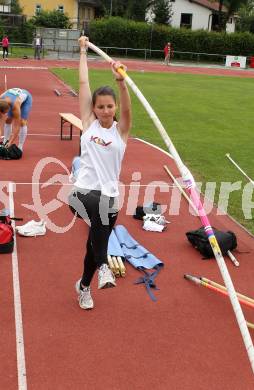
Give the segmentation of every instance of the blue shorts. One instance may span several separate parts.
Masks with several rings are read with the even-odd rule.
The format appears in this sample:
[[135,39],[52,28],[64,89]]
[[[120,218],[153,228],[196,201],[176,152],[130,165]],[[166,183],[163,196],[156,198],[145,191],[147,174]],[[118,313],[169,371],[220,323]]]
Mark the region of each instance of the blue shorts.
[[[27,120],[32,107],[32,100],[33,102],[32,95],[27,91],[25,91],[27,95],[28,95],[26,99],[21,105],[21,119]],[[11,118],[13,117],[13,113],[11,108],[8,112],[8,117]]]

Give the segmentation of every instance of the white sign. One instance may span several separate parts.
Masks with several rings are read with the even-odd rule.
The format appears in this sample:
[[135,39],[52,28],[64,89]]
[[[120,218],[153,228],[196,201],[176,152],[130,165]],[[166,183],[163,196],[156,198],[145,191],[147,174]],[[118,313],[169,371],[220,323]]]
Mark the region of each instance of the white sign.
[[246,68],[246,57],[238,56],[226,56],[226,62],[225,66],[229,67],[242,68]]
[[59,31],[59,37],[65,38],[66,36],[67,38],[67,31]]

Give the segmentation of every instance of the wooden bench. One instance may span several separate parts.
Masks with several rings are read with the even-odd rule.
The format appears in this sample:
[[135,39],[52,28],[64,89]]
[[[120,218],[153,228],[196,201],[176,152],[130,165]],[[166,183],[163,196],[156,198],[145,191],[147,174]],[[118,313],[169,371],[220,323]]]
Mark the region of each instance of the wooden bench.
[[[61,140],[72,140],[73,128],[74,127],[78,128],[80,131],[80,136],[81,134],[83,129],[82,125],[82,121],[76,116],[74,114],[68,113],[59,113],[61,120]],[[64,128],[66,124],[69,126],[69,136],[63,136]]]

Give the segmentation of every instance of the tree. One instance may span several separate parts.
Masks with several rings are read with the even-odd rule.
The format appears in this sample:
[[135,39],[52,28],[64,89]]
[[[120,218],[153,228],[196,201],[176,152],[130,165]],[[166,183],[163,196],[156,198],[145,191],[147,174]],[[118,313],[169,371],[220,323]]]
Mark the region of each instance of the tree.
[[110,16],[117,16],[124,17],[126,10],[126,1],[124,0],[112,0],[112,15]]
[[249,32],[254,33],[254,15],[249,15],[251,16],[245,16],[241,18],[240,19],[237,23],[237,31],[244,32]]
[[[227,21],[229,17],[233,15],[235,13],[240,9],[242,5],[246,4],[248,0],[219,0],[218,18],[219,20],[219,30],[221,31],[225,30]],[[227,9],[227,13],[223,12],[223,7],[224,5]]]
[[98,0],[98,5],[95,9],[95,18],[104,17],[107,13],[107,8],[105,2],[106,1],[101,0],[99,2]]
[[254,33],[254,0],[248,0],[246,4],[242,5],[238,12],[239,19],[237,21],[237,31],[245,32],[245,31],[249,32]]
[[57,10],[53,10],[55,11],[42,11],[37,15],[33,17],[33,24],[36,26],[44,27],[57,28],[61,28],[65,29],[67,28],[71,28],[71,24],[68,16],[62,12]]
[[246,16],[250,16],[254,14],[254,0],[247,0],[245,4],[242,4],[240,8],[239,7],[238,15],[241,17]]
[[148,0],[129,0],[128,3],[127,7],[126,16],[127,18],[132,19],[136,21],[145,21],[146,11],[148,4]]
[[11,12],[12,14],[21,15],[23,12],[23,7],[20,6],[19,1],[20,0],[12,0],[11,3]]
[[145,21],[146,12],[148,7],[152,8],[156,18],[155,22],[164,24],[168,24],[172,14],[171,9],[170,1],[168,0],[111,0],[100,0],[99,5],[96,11],[96,16],[117,16],[126,18],[131,19],[137,21]]
[[151,6],[152,11],[154,15],[154,21],[155,23],[164,24],[169,24],[172,16],[172,7],[169,1],[170,0],[153,0],[148,3],[148,6]]
[[124,17],[135,20],[140,21],[145,21],[145,16],[146,8],[149,0],[127,0],[129,1],[123,0],[100,0],[99,5],[96,11],[96,16],[115,16]]
[[106,16],[118,16],[122,17],[125,15],[126,7],[126,1],[124,0],[100,0],[99,8],[97,12],[101,13]]

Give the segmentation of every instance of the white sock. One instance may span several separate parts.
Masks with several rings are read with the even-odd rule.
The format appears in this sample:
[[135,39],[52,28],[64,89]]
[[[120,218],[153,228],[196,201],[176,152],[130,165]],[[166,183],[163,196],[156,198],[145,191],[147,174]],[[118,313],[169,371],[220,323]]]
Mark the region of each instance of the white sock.
[[18,145],[19,149],[23,150],[23,146],[26,139],[27,133],[27,126],[25,125],[26,126],[22,126],[20,127],[19,138],[19,143]]
[[8,141],[10,137],[12,130],[12,125],[10,124],[6,124],[5,122],[4,129],[4,143]]

